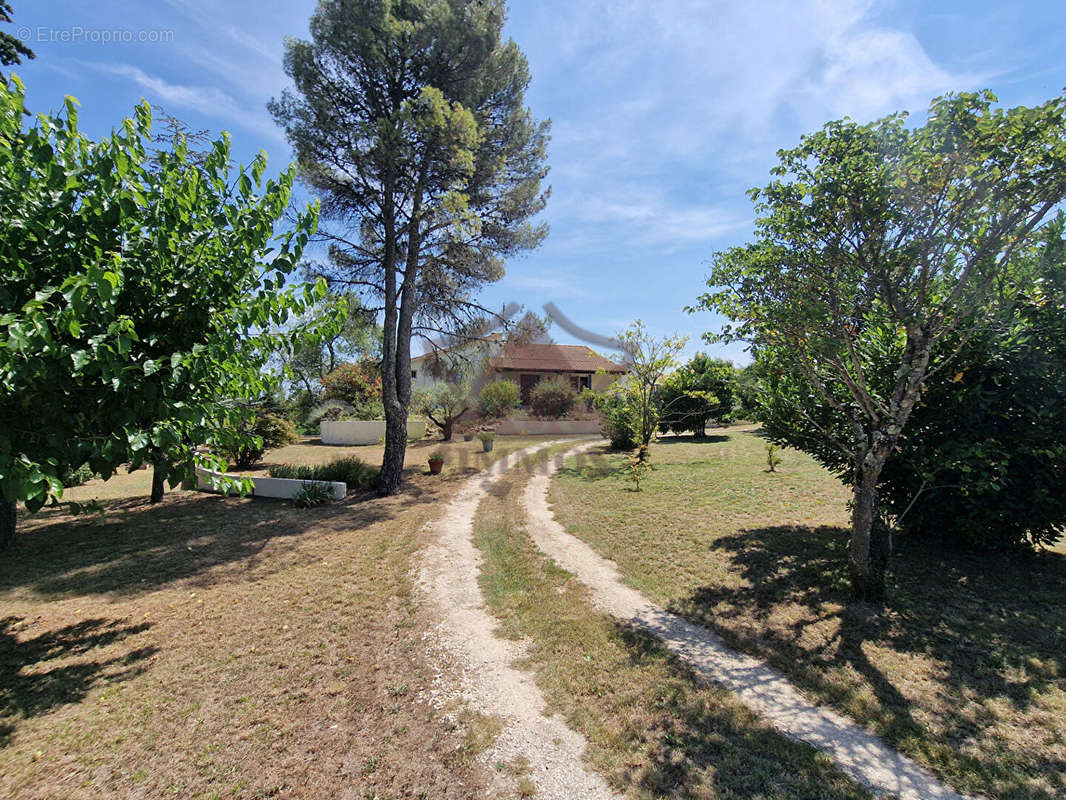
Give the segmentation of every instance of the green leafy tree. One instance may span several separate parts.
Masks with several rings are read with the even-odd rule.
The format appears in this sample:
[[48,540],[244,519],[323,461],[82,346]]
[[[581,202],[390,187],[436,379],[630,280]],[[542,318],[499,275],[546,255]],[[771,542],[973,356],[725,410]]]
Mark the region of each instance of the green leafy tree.
[[672,336],[656,337],[651,335],[642,321],[638,319],[618,337],[625,359],[628,374],[621,380],[625,387],[621,389],[627,407],[633,436],[638,446],[650,445],[659,423],[659,393],[665,375],[676,366],[677,357],[687,343],[687,337]]
[[660,430],[678,433],[689,432],[696,436],[703,436],[708,420],[720,421],[732,410],[737,371],[729,361],[714,359],[703,353],[699,353],[687,363],[664,379],[660,393]]
[[250,416],[253,401],[274,391],[279,377],[265,368],[285,341],[277,329],[324,292],[324,286],[283,288],[315,226],[314,209],[301,214],[293,230],[275,234],[289,202],[294,170],[264,183],[265,155],[232,175],[228,137],[219,138],[202,168],[188,162],[183,146],[154,160],[149,152],[151,111],[144,103],[112,134],[95,143],[78,132],[76,101],[68,98],[63,116],[38,116],[33,125],[23,128],[24,92],[15,77],[0,82],[0,298],[0,419],[0,494],[4,503],[0,541],[9,543],[13,535],[16,500],[33,510],[62,494],[61,475],[84,464],[106,479],[122,463],[166,462],[160,467],[172,484],[191,474],[195,463],[224,467],[220,459],[197,453],[196,445],[231,446],[242,439],[239,423]]
[[[883,468],[900,441],[926,383],[951,363],[962,344],[1012,306],[1017,287],[1010,282],[1008,265],[1066,193],[1066,100],[1059,98],[1033,108],[996,109],[991,93],[950,95],[933,101],[925,125],[908,126],[902,113],[864,126],[847,120],[829,123],[793,149],[780,151],[773,183],[751,193],[758,213],[755,242],[718,254],[700,307],[717,310],[734,321],[723,335],[750,341],[766,368],[777,372],[766,384],[782,393],[774,401],[804,419],[820,435],[809,451],[845,472],[854,493],[849,567],[854,597],[859,601],[882,602],[890,541],[883,526],[877,524],[877,489]],[[807,450],[810,438],[795,443]]]
[[290,372],[290,389],[300,395],[300,406],[306,411],[322,394],[321,380],[345,363],[375,362],[380,360],[381,331],[370,314],[363,308],[357,293],[341,295],[331,293],[307,311],[300,323],[317,333],[297,341],[285,360],[285,365]]
[[319,266],[334,286],[359,290],[383,319],[382,378],[387,427],[380,490],[393,494],[401,484],[411,390],[411,336],[466,329],[486,312],[471,297],[481,286],[503,276],[503,259],[540,243],[547,230],[528,221],[543,208],[547,124],[534,121],[523,103],[529,76],[526,60],[515,43],[501,39],[506,4],[500,0],[421,0],[400,3],[371,0],[321,0],[310,22],[311,41],[287,40],[284,67],[296,86],[269,106],[295,148],[302,175],[323,201],[323,217],[333,223],[324,234],[330,246],[328,263]]

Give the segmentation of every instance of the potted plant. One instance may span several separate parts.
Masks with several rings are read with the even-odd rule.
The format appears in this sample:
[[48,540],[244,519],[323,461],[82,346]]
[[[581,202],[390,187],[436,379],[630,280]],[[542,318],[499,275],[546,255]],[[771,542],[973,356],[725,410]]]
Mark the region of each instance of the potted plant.
[[491,431],[484,431],[478,434],[478,439],[482,442],[484,452],[492,452],[494,444],[495,433]]
[[442,470],[444,462],[444,455],[440,450],[431,452],[427,459],[431,474],[440,474]]

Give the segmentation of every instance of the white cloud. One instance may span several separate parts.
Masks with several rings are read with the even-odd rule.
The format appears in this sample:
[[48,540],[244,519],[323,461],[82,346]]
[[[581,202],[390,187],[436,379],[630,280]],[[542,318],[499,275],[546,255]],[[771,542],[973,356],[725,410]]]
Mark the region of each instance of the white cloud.
[[912,33],[883,18],[874,0],[771,0],[741,4],[728,0],[666,0],[653,4],[638,0],[599,0],[519,12],[522,22],[513,32],[532,62],[534,108],[540,108],[539,86],[551,88],[542,103],[556,120],[550,152],[553,192],[549,215],[558,236],[574,247],[590,246],[610,229],[609,249],[621,241],[633,247],[684,247],[717,239],[748,224],[751,214],[743,190],[764,178],[778,148],[795,144],[801,133],[844,115],[863,121],[901,109],[922,110],[931,98],[948,90],[973,88],[984,78],[977,74],[956,74],[935,63]]
[[145,98],[168,109],[183,109],[195,111],[207,117],[227,120],[259,134],[277,140],[283,140],[282,134],[272,123],[263,110],[238,101],[229,94],[215,87],[175,84],[157,76],[150,75],[138,67],[126,64],[110,64],[92,63],[88,65],[97,71],[125,78],[137,84],[145,93]]

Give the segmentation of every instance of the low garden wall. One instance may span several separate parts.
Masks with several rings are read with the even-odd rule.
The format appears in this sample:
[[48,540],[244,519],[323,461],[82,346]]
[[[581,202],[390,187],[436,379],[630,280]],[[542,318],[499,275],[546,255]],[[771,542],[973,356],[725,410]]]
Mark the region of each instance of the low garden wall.
[[[316,481],[308,481],[297,479],[276,478],[255,476],[249,476],[254,485],[252,496],[285,499],[290,499],[296,495],[304,485],[310,483],[323,485],[329,487],[334,500],[344,500],[347,490],[347,485],[342,482]],[[223,474],[214,471],[198,468],[196,472],[197,476],[197,489],[207,491],[220,491],[217,487],[217,481]],[[239,479],[247,477],[228,473],[228,477]]]
[[595,419],[577,420],[565,420],[506,419],[495,426],[496,433],[502,435],[576,435],[597,434],[601,432],[599,421]]
[[[385,438],[386,422],[382,420],[321,420],[320,425],[320,434],[323,444],[352,446],[377,444]],[[407,423],[408,439],[421,439],[426,433],[426,421],[412,418]]]

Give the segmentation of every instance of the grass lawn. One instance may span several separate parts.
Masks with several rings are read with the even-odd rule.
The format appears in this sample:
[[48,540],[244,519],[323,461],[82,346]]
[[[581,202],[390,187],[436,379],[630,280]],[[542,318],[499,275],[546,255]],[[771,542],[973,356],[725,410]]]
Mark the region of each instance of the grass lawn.
[[595,611],[587,602],[587,593],[578,581],[535,550],[523,532],[519,502],[528,473],[518,469],[500,481],[480,507],[475,522],[475,542],[484,555],[480,582],[491,611],[501,620],[501,635],[528,639],[527,662],[550,708],[589,739],[589,759],[616,786],[636,798],[687,798],[705,800],[717,798],[788,799],[866,798],[867,793],[835,769],[828,757],[780,735],[748,711],[725,690],[700,684],[673,656],[652,639]]
[[[531,441],[510,436],[497,441],[496,453],[479,455],[480,442],[454,443],[442,477],[426,475],[421,444],[411,449],[409,486],[403,495],[385,499],[363,497],[304,511],[278,501],[229,498],[193,492],[170,492],[161,504],[149,507],[150,472],[141,471],[71,489],[71,499],[99,498],[106,514],[74,517],[57,508],[21,518],[16,545],[0,562],[0,798],[283,798],[483,797],[484,780],[472,755],[484,746],[482,721],[436,710],[419,697],[434,677],[421,642],[427,622],[411,600],[411,557],[420,544],[421,529],[471,470]],[[328,460],[349,449],[303,445],[269,454],[268,460]]]
[[652,447],[654,467],[638,494],[623,473],[624,456],[603,453],[569,461],[552,484],[551,498],[558,519],[572,532],[615,561],[628,582],[659,603],[721,633],[738,648],[768,659],[818,701],[833,705],[928,766],[957,789],[998,798],[1058,798],[1066,795],[1066,556],[1059,551],[1030,556],[958,555],[921,542],[898,540],[890,575],[890,609],[877,617],[846,609],[847,492],[803,453],[784,451],[778,473],[766,472],[764,442],[748,427],[733,427],[703,442],[671,437]]

